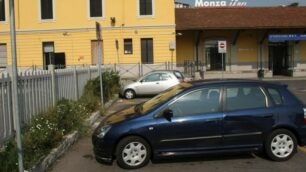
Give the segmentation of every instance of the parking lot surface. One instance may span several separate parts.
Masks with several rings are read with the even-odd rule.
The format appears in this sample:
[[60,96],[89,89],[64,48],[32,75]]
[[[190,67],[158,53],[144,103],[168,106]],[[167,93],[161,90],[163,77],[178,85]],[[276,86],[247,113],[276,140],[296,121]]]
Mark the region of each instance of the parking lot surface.
[[[195,172],[197,171],[236,172],[286,172],[290,171],[299,172],[306,172],[306,148],[299,148],[298,153],[290,160],[286,162],[275,162],[268,160],[263,154],[244,154],[226,155],[222,154],[216,155],[209,155],[192,158],[185,158],[183,159],[173,158],[157,162],[151,162],[146,166],[140,169],[132,171],[151,172],[170,171],[181,172],[191,171]],[[111,165],[107,165],[101,164],[95,161],[92,149],[91,138],[90,136],[84,137],[77,143],[54,165],[50,171],[55,172],[92,172],[105,171],[109,172],[124,171],[123,169],[119,168],[115,162]],[[272,81],[275,82],[280,82],[288,85],[290,90],[295,94],[306,104],[306,80],[300,80],[298,81]],[[111,113],[121,109],[147,100],[147,98],[138,98],[130,101],[126,100],[120,100],[109,109],[108,113]]]

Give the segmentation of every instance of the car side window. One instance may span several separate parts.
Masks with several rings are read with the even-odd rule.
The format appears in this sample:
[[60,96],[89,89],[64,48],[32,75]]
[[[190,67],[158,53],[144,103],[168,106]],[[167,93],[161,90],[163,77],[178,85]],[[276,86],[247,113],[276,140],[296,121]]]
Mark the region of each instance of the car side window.
[[268,90],[268,92],[270,95],[274,103],[274,104],[278,106],[278,105],[282,105],[283,103],[282,97],[279,91],[275,89],[271,88],[266,89]]
[[163,81],[165,81],[173,79],[172,78],[169,74],[165,73],[162,73],[160,77],[162,78],[160,78],[162,82]]
[[160,81],[160,74],[158,73],[154,73],[156,74],[152,74],[145,77],[142,81],[145,82],[151,82]]
[[240,87],[232,87],[226,88],[226,96],[225,109],[228,111],[233,111],[250,109],[261,108],[265,108],[266,106],[266,97],[260,88],[256,86],[247,86],[243,87],[239,86]]
[[219,88],[207,88],[199,90],[188,93],[180,98],[168,107],[173,111],[173,116],[175,117],[192,115],[203,114],[219,112],[220,110],[220,103],[221,89]]

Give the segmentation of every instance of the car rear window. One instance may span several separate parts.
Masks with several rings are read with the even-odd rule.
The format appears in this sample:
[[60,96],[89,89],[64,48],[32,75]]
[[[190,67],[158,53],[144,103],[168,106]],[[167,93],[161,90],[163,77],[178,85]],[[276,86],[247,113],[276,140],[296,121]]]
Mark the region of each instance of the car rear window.
[[279,91],[275,89],[271,88],[268,88],[268,93],[269,91],[270,96],[272,99],[275,105],[282,105],[283,103],[282,97]]
[[174,74],[177,78],[178,79],[184,79],[183,75],[179,72],[177,71],[175,71]]

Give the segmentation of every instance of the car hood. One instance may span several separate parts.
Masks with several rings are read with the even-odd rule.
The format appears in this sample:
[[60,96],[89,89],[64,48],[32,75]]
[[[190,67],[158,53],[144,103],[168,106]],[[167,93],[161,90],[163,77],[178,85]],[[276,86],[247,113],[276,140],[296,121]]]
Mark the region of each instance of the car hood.
[[108,116],[103,120],[102,125],[110,125],[122,122],[123,121],[129,120],[142,115],[141,113],[137,113],[135,110],[135,106],[132,106],[112,114]]

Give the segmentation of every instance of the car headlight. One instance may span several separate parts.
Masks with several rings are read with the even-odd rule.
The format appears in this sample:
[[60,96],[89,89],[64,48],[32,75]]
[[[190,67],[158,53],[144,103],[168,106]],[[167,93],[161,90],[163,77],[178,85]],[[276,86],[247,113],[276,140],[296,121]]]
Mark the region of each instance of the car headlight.
[[106,126],[102,126],[99,130],[98,128],[97,137],[100,138],[104,138],[104,137],[110,129],[112,127],[108,125]]

